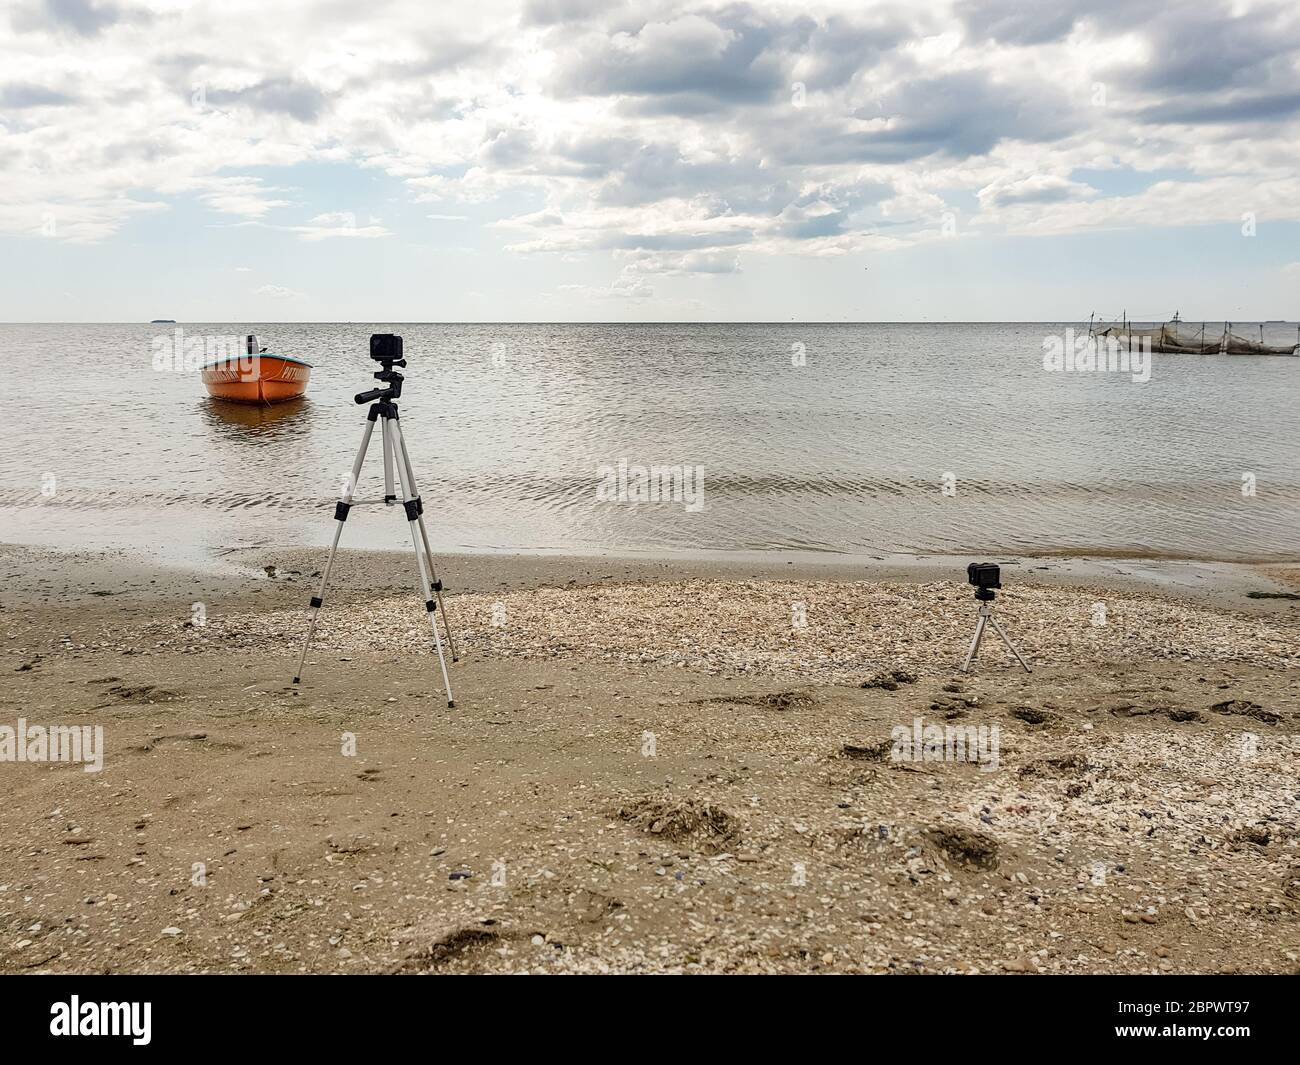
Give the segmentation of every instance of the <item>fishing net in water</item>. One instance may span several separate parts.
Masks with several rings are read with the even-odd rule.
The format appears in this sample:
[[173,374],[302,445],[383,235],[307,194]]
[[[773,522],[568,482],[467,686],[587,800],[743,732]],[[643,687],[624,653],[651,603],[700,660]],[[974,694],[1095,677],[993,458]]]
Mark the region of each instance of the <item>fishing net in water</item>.
[[1203,328],[1194,330],[1177,323],[1166,323],[1158,327],[1143,329],[1126,326],[1112,326],[1095,331],[1097,337],[1112,337],[1125,349],[1141,347],[1154,351],[1168,353],[1213,354],[1224,352],[1231,354],[1291,354],[1296,350],[1295,346],[1269,346],[1231,332],[1208,332]]

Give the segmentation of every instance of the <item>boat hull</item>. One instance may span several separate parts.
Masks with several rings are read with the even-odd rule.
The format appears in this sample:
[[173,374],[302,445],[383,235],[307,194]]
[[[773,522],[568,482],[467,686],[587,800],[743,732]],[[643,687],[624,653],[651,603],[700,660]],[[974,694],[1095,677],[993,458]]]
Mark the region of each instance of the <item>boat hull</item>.
[[296,399],[303,395],[310,379],[311,365],[299,360],[268,354],[239,357],[210,364],[200,369],[201,378],[210,397],[227,402],[261,405],[270,405]]

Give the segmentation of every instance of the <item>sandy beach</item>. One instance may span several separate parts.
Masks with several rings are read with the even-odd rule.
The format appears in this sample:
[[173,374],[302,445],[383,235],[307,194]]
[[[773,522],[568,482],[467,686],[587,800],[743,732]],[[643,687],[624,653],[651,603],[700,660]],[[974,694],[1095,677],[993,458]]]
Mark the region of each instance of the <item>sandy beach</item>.
[[[1026,675],[991,638],[971,675],[959,673],[976,606],[954,560],[641,559],[451,555],[440,561],[462,659],[451,670],[458,704],[448,711],[405,555],[343,554],[301,687],[290,685],[320,552],[243,552],[198,569],[158,569],[127,557],[7,547],[3,555],[3,724],[103,726],[103,765],[0,763],[8,788],[0,869],[0,972],[1295,972],[1300,966],[1300,606],[1297,568],[1029,558],[1006,566],[997,611],[1036,666]],[[982,760],[899,756],[898,735],[930,726],[967,728],[993,741]]]

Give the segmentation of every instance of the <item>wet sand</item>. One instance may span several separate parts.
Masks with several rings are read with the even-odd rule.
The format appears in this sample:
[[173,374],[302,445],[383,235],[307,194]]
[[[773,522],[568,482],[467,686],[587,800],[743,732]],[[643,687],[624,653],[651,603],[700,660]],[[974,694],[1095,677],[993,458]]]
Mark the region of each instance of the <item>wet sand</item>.
[[[200,570],[157,569],[128,558],[6,549],[0,559],[5,645],[0,723],[101,724],[107,745],[102,773],[70,765],[0,763],[8,791],[0,872],[0,971],[985,972],[1295,972],[1300,965],[1300,693],[1300,603],[1247,596],[1294,591],[1294,570],[1188,563],[1027,559],[1004,570],[1003,617],[1043,658],[1027,676],[993,644],[969,677],[956,672],[953,649],[975,619],[960,560],[646,559],[451,555],[441,561],[452,612],[465,634],[455,710],[445,709],[433,655],[406,642],[419,626],[406,555],[344,554],[326,607],[333,620],[301,689],[287,683],[321,552],[238,553]],[[999,729],[998,766],[892,757],[893,728],[923,722]],[[1077,632],[1052,646],[1035,619],[1080,626],[1093,599],[1114,604],[1116,642]],[[781,635],[794,595],[810,602],[807,653]],[[818,621],[817,603],[852,622],[851,636]],[[500,632],[484,620],[497,601],[509,606]],[[625,628],[649,658],[619,641]]]
[[[266,592],[279,605],[292,601],[286,585],[302,580],[310,585],[326,554],[323,549],[295,547],[238,549],[180,563],[147,561],[128,551],[54,551],[28,545],[0,544],[0,606],[109,605],[114,611],[136,603],[153,604],[165,597],[184,597],[197,590],[243,604]],[[654,581],[692,578],[953,581],[960,585],[971,556],[913,555],[849,555],[809,552],[720,552],[673,556],[627,553],[576,555],[558,553],[451,553],[441,557],[451,585],[458,591],[481,592],[604,581]],[[1300,594],[1300,562],[1259,564],[1169,559],[1129,559],[1016,556],[989,558],[1003,565],[1003,581],[1009,588],[1022,579],[1036,584],[1147,592],[1239,610],[1300,615],[1300,601],[1284,597]],[[407,591],[415,573],[410,552],[361,551],[341,549],[330,587],[348,596]],[[267,575],[265,566],[276,566],[278,582]],[[1251,592],[1284,599],[1254,599]]]

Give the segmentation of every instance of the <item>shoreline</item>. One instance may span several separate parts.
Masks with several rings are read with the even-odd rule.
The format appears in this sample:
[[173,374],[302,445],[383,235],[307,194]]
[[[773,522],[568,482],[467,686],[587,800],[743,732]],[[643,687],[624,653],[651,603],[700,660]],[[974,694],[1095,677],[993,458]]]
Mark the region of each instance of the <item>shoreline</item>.
[[[579,586],[598,581],[628,582],[720,578],[925,582],[950,580],[956,589],[965,588],[965,566],[973,560],[997,561],[1003,568],[1004,587],[1013,591],[1017,584],[1150,594],[1252,614],[1299,614],[1300,576],[1300,561],[1265,563],[1086,556],[867,554],[774,551],[681,553],[624,551],[579,554],[560,550],[525,552],[448,552],[434,556],[445,584],[452,591],[478,592],[576,582]],[[46,548],[0,541],[0,607],[26,609],[80,602],[88,609],[156,598],[161,593],[200,590],[244,600],[298,581],[309,585],[329,554],[325,548],[249,546],[204,555],[202,562],[156,562],[130,547],[114,550]],[[353,596],[362,585],[397,592],[410,586],[415,567],[411,551],[340,547],[331,583]],[[267,567],[273,566],[279,578],[270,578]]]

